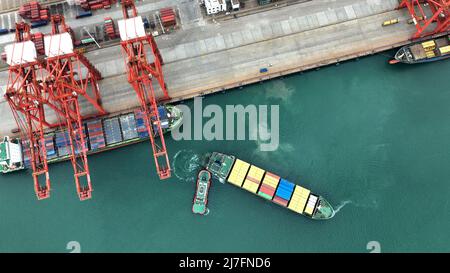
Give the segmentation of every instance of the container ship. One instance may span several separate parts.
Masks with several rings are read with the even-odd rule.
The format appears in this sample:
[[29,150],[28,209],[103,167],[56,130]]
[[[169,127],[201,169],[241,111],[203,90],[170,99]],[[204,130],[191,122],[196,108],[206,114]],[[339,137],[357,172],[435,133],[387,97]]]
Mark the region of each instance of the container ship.
[[[99,119],[92,119],[84,122],[83,132],[86,139],[86,149],[88,149],[88,154],[98,153],[147,140],[149,137],[144,120],[143,114],[139,109],[135,111]],[[5,137],[0,144],[0,172],[7,173],[24,169],[30,168],[30,147],[28,139],[24,139]],[[48,163],[53,163],[68,160],[70,152],[70,145],[67,130],[56,130],[45,133],[45,146],[47,154]],[[169,105],[158,106],[158,110],[162,128],[164,133],[170,132],[181,125],[183,117],[181,110],[175,106]],[[76,147],[76,151],[82,147]]]
[[206,157],[205,161],[206,169],[211,172],[214,178],[223,183],[227,182],[279,205],[289,209],[294,212],[316,220],[330,219],[334,216],[335,212],[333,208],[327,200],[321,196],[311,192],[309,189],[293,183],[274,174],[229,155],[215,152]]
[[390,63],[394,64],[399,62],[408,64],[412,64],[429,62],[446,59],[450,57],[450,34],[442,37],[422,42],[414,43],[403,47],[399,49],[395,56],[395,60],[391,60]]

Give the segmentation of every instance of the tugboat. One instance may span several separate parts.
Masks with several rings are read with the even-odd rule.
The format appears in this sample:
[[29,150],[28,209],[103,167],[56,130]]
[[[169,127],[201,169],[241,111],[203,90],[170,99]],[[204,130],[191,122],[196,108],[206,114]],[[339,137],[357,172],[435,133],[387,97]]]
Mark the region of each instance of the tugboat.
[[283,207],[287,208],[296,213],[315,220],[324,220],[334,217],[335,211],[329,202],[322,196],[315,193],[304,187],[282,178],[275,174],[257,167],[237,158],[232,155],[228,155],[217,152],[213,152],[205,157],[205,166],[215,179],[222,183],[227,182]]
[[201,170],[198,175],[196,191],[193,202],[193,206],[192,209],[193,213],[198,214],[204,215],[208,210],[207,211],[208,194],[211,182],[211,177],[212,177],[210,172],[206,170]]

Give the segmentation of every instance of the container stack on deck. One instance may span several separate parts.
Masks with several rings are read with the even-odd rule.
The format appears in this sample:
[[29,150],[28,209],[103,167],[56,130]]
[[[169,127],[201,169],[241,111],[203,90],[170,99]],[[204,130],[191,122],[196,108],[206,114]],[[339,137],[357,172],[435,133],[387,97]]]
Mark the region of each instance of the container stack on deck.
[[32,23],[44,21],[47,22],[49,21],[49,10],[47,7],[45,8],[41,6],[39,2],[35,1],[33,1],[23,5],[20,7],[18,12],[20,16],[24,19],[29,19]]
[[52,159],[56,157],[57,157],[57,155],[54,143],[54,135],[52,134],[45,136],[45,146],[47,155],[47,159]]
[[106,140],[106,145],[111,145],[122,141],[123,140],[120,126],[119,118],[118,117],[114,117],[112,118],[108,118],[103,121],[105,138]]
[[79,3],[80,7],[84,9],[85,10],[91,10],[104,9],[108,9],[112,7],[110,6],[118,1],[116,0],[80,0]]
[[290,182],[276,175],[243,161],[239,159],[236,159],[227,179],[228,182],[238,187],[246,189],[246,190],[284,207],[286,207],[295,212],[300,214],[313,215],[318,203],[318,196],[311,194],[310,190]]
[[102,148],[106,146],[103,129],[101,120],[93,120],[86,123],[87,128],[89,137],[90,146],[91,150],[96,150]]
[[122,115],[120,118],[120,123],[122,131],[123,138],[125,141],[128,140],[138,138],[138,133],[137,131],[135,117],[133,113],[130,113],[126,115]]
[[159,13],[160,13],[161,22],[164,28],[165,27],[171,27],[176,25],[176,17],[175,13],[172,8],[162,8],[164,9],[160,9]]
[[278,185],[280,178],[280,177],[273,174],[269,172],[267,172],[262,183],[260,188],[259,189],[258,195],[259,195],[269,200],[271,200],[275,194],[275,191]]
[[71,153],[70,148],[70,143],[69,136],[66,130],[62,131],[60,131],[56,133],[55,138],[56,147],[57,147],[58,156],[65,156],[70,154]]
[[273,202],[286,207],[290,200],[295,186],[294,184],[284,179],[280,179],[280,180],[274,199],[273,197]]
[[[158,109],[158,116],[159,114],[161,128],[164,130],[169,128],[169,121],[167,118],[167,113],[166,109],[162,106],[159,106]],[[154,124],[153,127],[156,136],[158,135],[158,131],[156,126]],[[154,119],[156,118],[152,118],[152,121],[156,120]]]
[[[77,154],[81,152],[81,148],[80,144],[81,138],[77,133],[76,136],[76,142],[74,144],[75,149],[75,153]],[[85,126],[83,126],[83,136],[85,140],[88,138],[87,137]],[[86,141],[85,141],[84,146],[87,151],[88,149],[88,145],[87,141]],[[78,132],[77,130],[76,132]]]
[[24,165],[27,168],[31,167],[31,163],[30,159],[31,157],[31,153],[29,145],[30,145],[30,141],[28,140],[22,140],[21,142]]
[[144,118],[143,120],[144,115],[142,111],[140,110],[136,110],[135,113],[136,124],[136,128],[138,133],[139,138],[145,138],[149,137],[147,129],[145,123]]
[[424,47],[425,53],[427,58],[431,58],[435,57],[435,55],[434,51],[436,47],[434,40],[429,40],[431,41],[424,42],[422,43],[423,49]]
[[104,20],[104,28],[105,32],[110,39],[114,39],[117,38],[118,35],[117,34],[114,22],[111,17],[106,17]]

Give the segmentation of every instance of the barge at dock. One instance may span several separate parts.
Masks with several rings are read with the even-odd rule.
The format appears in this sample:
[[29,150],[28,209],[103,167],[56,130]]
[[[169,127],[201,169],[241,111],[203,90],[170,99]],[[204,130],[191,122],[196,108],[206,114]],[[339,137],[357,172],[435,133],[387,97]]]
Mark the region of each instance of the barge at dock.
[[423,42],[419,42],[404,46],[398,50],[398,51],[395,55],[395,60],[391,60],[390,63],[394,64],[399,62],[409,64],[415,64],[420,63],[431,62],[446,59],[450,57],[450,34],[442,37],[425,41]]
[[312,219],[319,220],[329,219],[333,217],[335,213],[334,209],[326,199],[299,185],[297,185],[272,173],[238,159],[231,155],[215,152],[205,158],[206,168],[219,182],[223,183],[227,182],[252,193],[291,210],[296,213],[300,214]]
[[[83,129],[87,142],[86,144],[87,154],[94,154],[144,141],[149,138],[148,132],[144,123],[143,114],[139,109],[135,111],[99,119],[86,120],[83,124]],[[22,139],[5,137],[0,144],[0,172],[7,173],[24,169],[30,168],[30,147],[28,139]],[[70,143],[68,139],[67,131],[59,129],[54,131],[47,132],[45,136],[45,146],[47,154],[48,163],[52,163],[69,160],[70,148]],[[158,107],[161,124],[164,134],[180,126],[183,118],[182,111],[175,106],[169,105],[162,105]],[[76,147],[77,151],[82,147]]]

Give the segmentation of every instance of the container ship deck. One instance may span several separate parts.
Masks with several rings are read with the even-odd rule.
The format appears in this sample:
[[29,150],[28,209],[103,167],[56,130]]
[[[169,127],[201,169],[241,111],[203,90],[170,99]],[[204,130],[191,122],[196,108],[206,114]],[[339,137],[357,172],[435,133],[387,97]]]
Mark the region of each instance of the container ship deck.
[[274,203],[287,208],[294,212],[305,216],[312,219],[320,220],[329,219],[333,217],[335,213],[333,208],[327,200],[321,196],[311,192],[309,189],[293,183],[274,174],[229,155],[215,152],[207,158],[206,169],[212,173],[213,177],[223,183],[227,182],[248,191]]
[[[143,114],[139,109],[135,111],[100,119],[94,119],[88,120],[83,123],[83,130],[86,141],[86,148],[89,154],[94,154],[144,141],[149,138],[148,132],[144,123]],[[24,169],[30,168],[30,147],[29,142],[26,138],[21,140],[16,138],[12,139],[6,136],[0,144],[1,151],[0,156],[0,172],[7,173]],[[70,155],[70,145],[67,130],[58,130],[47,132],[45,136],[45,146],[47,154],[48,163],[53,163],[68,160]],[[163,133],[166,133],[180,126],[183,118],[181,110],[175,106],[170,105],[158,106]],[[75,147],[77,153],[81,147]]]
[[395,60],[402,63],[411,64],[430,62],[446,59],[450,57],[450,34],[442,37],[408,45],[401,48],[398,51],[395,55]]

